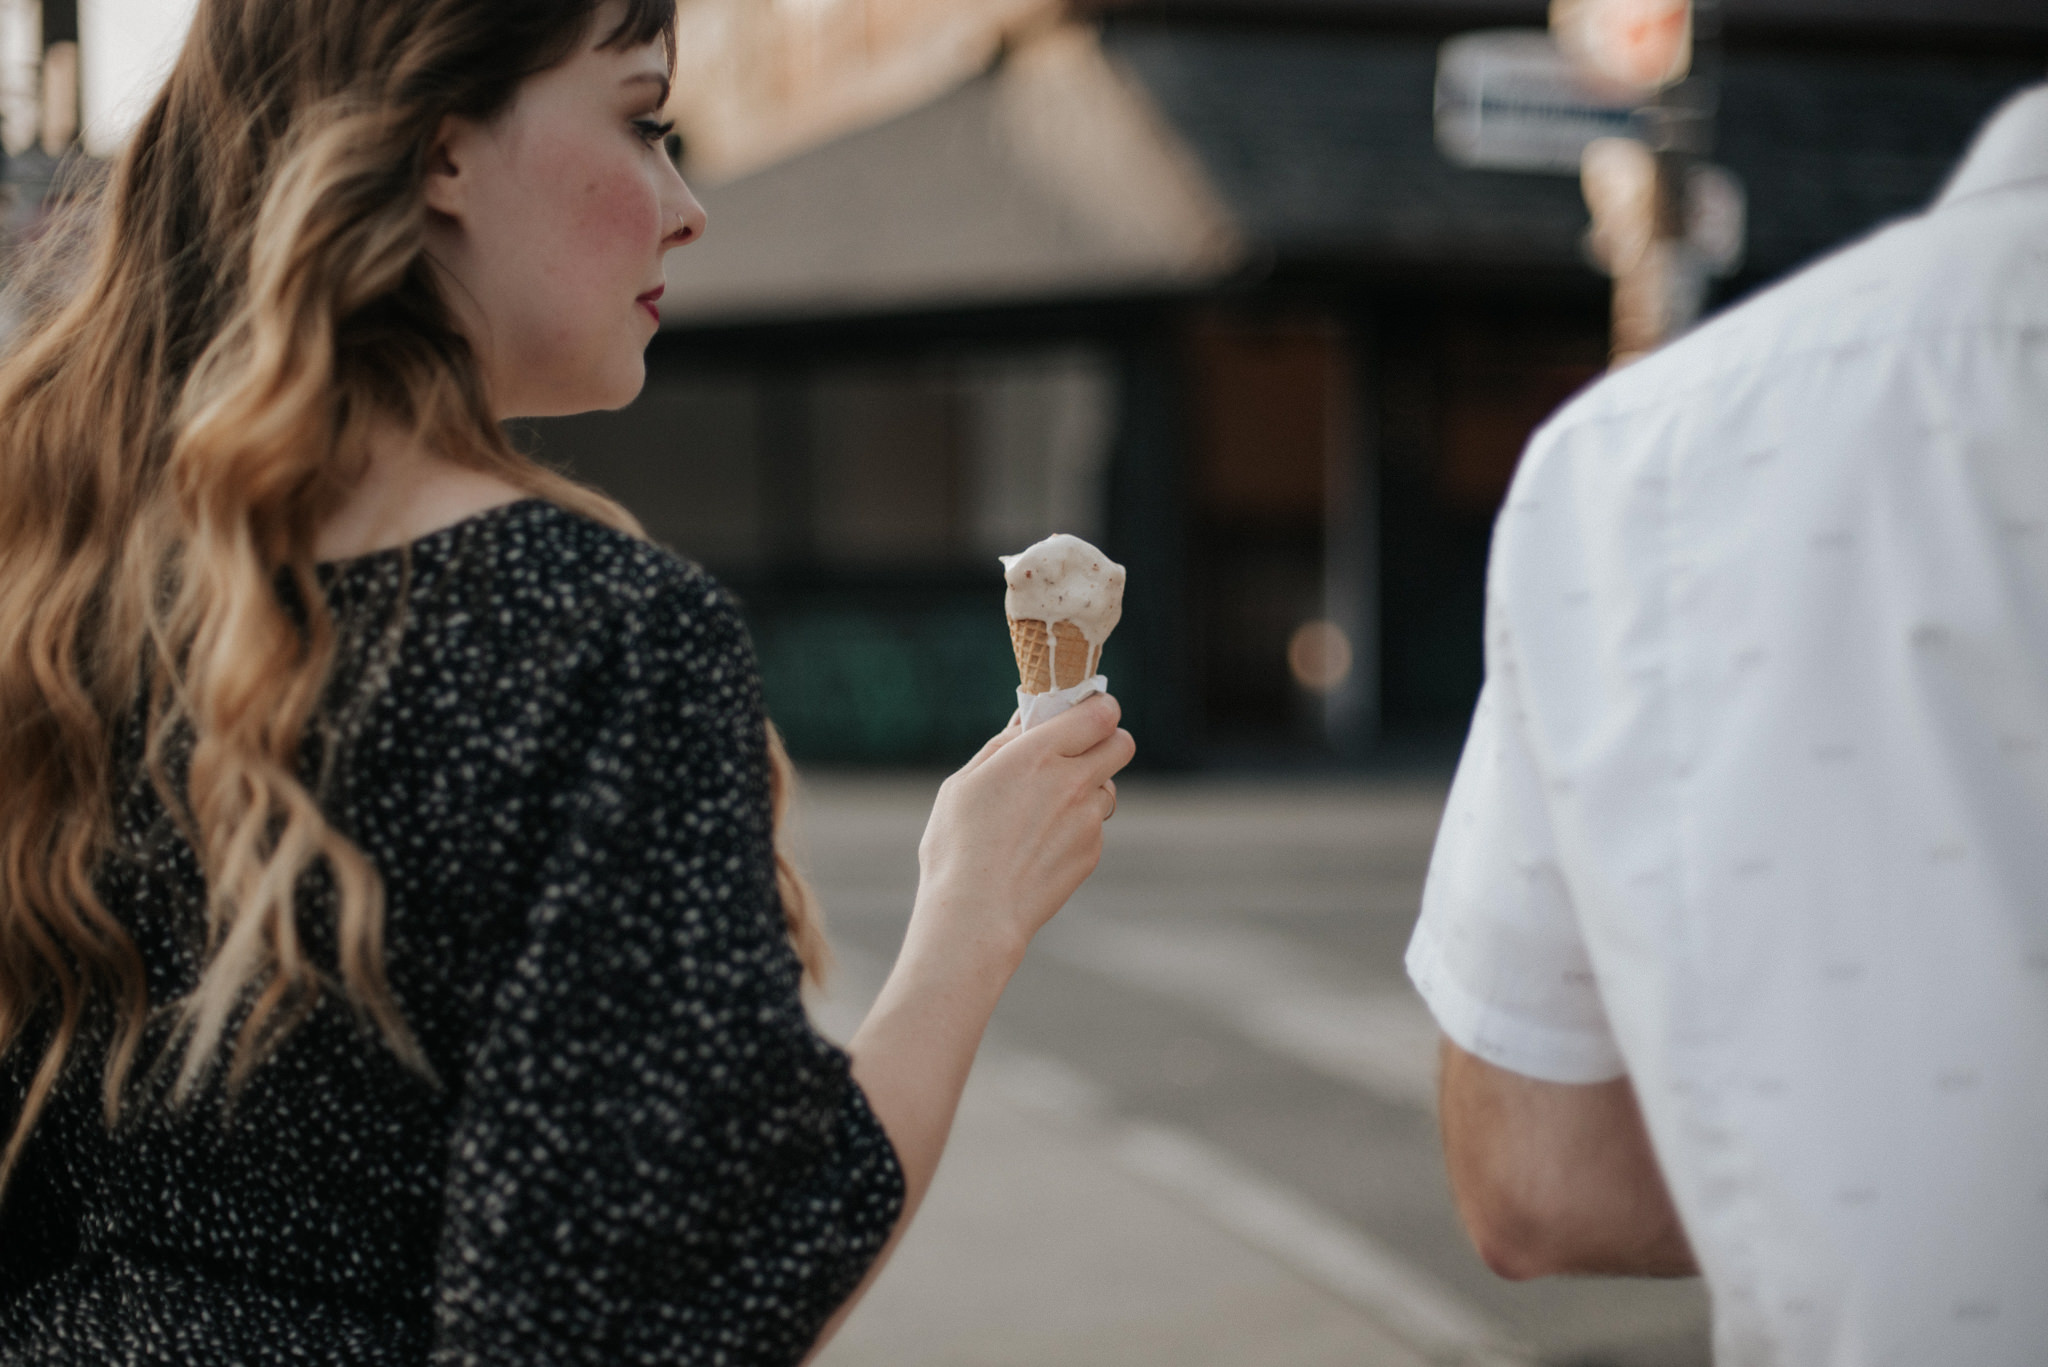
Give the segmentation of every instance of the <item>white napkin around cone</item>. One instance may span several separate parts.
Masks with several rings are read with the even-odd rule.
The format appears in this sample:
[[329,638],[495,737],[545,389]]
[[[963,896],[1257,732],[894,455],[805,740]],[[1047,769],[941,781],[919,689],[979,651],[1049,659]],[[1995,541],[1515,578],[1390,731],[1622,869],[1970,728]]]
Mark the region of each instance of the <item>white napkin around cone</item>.
[[1020,688],[1017,693],[1019,714],[1022,724],[1022,730],[1027,731],[1073,708],[1091,695],[1108,692],[1108,682],[1105,676],[1096,674],[1069,688],[1042,693],[1030,693]]

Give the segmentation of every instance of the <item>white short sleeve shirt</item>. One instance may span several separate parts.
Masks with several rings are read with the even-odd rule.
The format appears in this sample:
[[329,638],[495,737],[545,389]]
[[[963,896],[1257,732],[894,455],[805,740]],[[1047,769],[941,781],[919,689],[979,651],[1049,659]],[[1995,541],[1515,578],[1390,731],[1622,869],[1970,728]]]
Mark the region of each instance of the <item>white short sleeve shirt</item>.
[[1628,1074],[1711,1289],[1721,1367],[2048,1365],[2048,86],[2019,97],[1994,119],[1935,208],[1848,249],[1591,389],[1532,441],[1496,528],[1489,580],[1486,683],[1436,849],[1408,967],[1448,1036],[1489,1062],[1535,1078],[1582,1084]]

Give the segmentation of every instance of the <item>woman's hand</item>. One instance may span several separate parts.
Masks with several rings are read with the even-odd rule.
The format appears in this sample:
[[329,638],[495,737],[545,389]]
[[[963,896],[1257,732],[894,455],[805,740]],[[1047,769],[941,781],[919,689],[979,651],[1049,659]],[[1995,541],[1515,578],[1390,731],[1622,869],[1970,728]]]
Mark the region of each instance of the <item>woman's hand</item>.
[[1119,728],[1120,707],[1107,696],[1094,698],[1023,735],[1014,721],[942,786],[920,848],[921,884],[903,949],[869,1016],[849,1046],[853,1073],[896,1150],[906,1183],[905,1207],[895,1234],[855,1294],[832,1318],[818,1340],[822,1348],[888,1259],[931,1183],[983,1030],[1032,936],[1059,910],[1100,861],[1103,825],[1115,807],[1114,777],[1135,753],[1131,736]]
[[1128,764],[1136,749],[1129,733],[1119,728],[1120,708],[1113,698],[1101,694],[1024,734],[1014,721],[942,785],[920,847],[920,889],[910,934],[917,950],[992,959],[1005,970],[1013,969],[1033,936],[1066,902],[1100,862],[1104,823],[1116,807],[1114,776]]

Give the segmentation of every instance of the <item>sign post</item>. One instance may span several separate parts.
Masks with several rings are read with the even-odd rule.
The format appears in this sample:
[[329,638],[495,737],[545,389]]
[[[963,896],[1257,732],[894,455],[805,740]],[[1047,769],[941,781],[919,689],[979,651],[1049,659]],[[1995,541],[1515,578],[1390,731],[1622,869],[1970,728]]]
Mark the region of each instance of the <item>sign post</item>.
[[1611,359],[1620,366],[1685,330],[1702,311],[1711,279],[1739,268],[1746,229],[1745,195],[1734,175],[1708,163],[1719,96],[1718,43],[1720,0],[1551,0],[1550,30],[1490,30],[1452,37],[1440,50],[1435,97],[1436,141],[1447,159],[1474,169],[1576,175],[1592,218],[1586,253],[1614,281]]
[[1718,93],[1718,0],[1552,0],[1549,25],[1560,51],[1591,76],[1633,89],[1644,101],[1634,138],[1597,139],[1584,150],[1580,183],[1594,222],[1588,245],[1594,258],[1614,279],[1611,361],[1618,367],[1659,346],[1695,321],[1703,306],[1710,275],[1732,272],[1741,254],[1743,195],[1733,177],[1701,160],[1711,150]]

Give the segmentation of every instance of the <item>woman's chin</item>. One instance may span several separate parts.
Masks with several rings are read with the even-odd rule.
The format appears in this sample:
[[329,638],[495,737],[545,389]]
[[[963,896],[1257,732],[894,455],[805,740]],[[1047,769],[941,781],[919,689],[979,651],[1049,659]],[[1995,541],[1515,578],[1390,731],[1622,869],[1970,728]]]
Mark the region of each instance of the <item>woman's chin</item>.
[[516,410],[501,414],[504,419],[548,418],[565,417],[595,411],[611,411],[627,407],[638,397],[645,384],[646,368],[643,355],[635,351],[631,356],[599,373],[532,387],[525,401],[511,406]]
[[645,386],[646,368],[644,357],[635,352],[629,365],[620,367],[620,372],[601,401],[589,406],[593,409],[613,410],[625,408],[637,399]]

